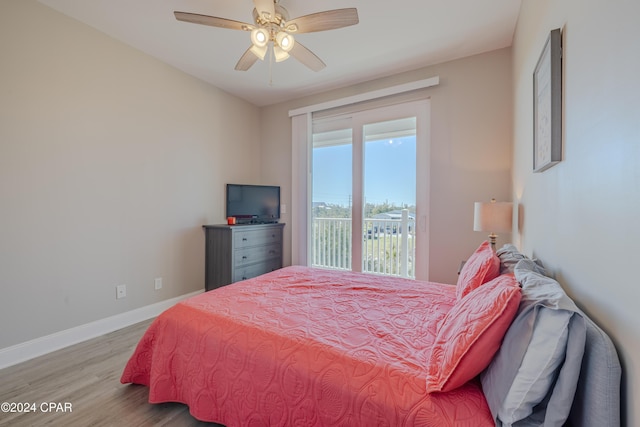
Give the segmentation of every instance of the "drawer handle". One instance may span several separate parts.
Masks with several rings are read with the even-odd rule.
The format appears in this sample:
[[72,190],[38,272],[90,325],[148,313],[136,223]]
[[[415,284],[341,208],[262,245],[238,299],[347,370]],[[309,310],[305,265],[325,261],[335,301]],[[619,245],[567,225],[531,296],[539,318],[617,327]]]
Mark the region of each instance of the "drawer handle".
[[241,258],[243,259],[247,259],[247,256],[246,255]]
[[247,239],[248,238],[244,237],[243,236],[242,241],[247,241]]
[[243,275],[242,280],[246,280],[247,278],[248,277],[244,276]]

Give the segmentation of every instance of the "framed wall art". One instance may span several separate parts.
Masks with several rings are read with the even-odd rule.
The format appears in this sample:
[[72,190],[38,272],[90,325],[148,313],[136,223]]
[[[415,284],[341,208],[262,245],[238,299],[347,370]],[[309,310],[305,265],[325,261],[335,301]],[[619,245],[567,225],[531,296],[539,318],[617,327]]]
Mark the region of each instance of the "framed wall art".
[[538,61],[533,75],[534,101],[534,121],[533,172],[541,172],[558,163],[562,158],[562,62],[561,29],[555,29],[550,32]]

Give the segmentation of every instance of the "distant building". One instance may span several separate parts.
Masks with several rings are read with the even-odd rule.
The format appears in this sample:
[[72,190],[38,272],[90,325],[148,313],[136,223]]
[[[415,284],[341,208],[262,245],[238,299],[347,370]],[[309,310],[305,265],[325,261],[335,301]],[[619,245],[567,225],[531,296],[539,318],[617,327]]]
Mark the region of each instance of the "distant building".
[[[395,234],[402,231],[402,226],[398,223],[393,223],[389,224],[379,225],[377,223],[373,222],[370,229],[367,230],[367,235],[368,233],[370,239],[372,234],[375,235],[381,232]],[[374,215],[371,219],[375,219],[383,221],[388,220],[395,220],[399,221],[402,220],[402,209],[398,209]],[[415,212],[408,212],[408,221],[415,221]],[[409,225],[407,230],[411,231],[411,225]]]
[[[373,219],[400,220],[402,219],[402,211],[403,210],[399,209],[398,210],[394,210],[382,213],[377,214],[372,217]],[[408,212],[408,218],[411,220],[415,220],[415,212]]]

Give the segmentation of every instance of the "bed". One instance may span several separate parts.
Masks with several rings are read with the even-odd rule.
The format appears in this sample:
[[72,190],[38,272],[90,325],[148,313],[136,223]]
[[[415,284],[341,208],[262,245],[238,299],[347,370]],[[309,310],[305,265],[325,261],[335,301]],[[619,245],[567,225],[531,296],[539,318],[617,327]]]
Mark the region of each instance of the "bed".
[[[563,295],[559,304],[550,304],[548,291],[530,298],[519,280],[514,252],[500,259],[485,241],[469,258],[456,285],[297,266],[288,267],[192,297],[165,311],[150,325],[124,369],[120,382],[148,385],[150,403],[177,402],[187,404],[192,415],[199,420],[220,423],[228,427],[258,425],[285,426],[310,425],[353,426],[478,426],[511,425],[523,420],[561,419],[560,425],[568,419],[580,377],[587,330],[580,320],[583,316]],[[527,353],[529,343],[539,340],[530,320],[544,311],[563,312],[564,332],[552,353],[553,361],[542,384],[527,378],[522,366],[538,370],[540,351]],[[524,265],[526,274],[538,274],[541,267],[534,263]],[[516,404],[506,403],[514,395],[518,397]]]

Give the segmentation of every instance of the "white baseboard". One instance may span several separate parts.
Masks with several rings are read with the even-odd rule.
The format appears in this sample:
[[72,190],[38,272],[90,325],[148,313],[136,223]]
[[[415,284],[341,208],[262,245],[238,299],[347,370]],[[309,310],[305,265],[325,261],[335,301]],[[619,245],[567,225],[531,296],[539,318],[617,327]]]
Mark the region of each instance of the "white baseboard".
[[197,291],[192,293],[173,298],[136,309],[65,330],[2,349],[0,349],[0,369],[14,365],[54,351],[112,332],[156,316],[180,301],[203,292]]

